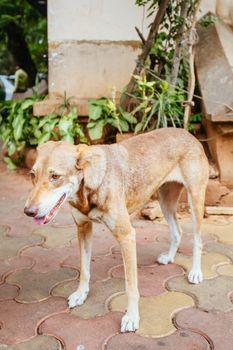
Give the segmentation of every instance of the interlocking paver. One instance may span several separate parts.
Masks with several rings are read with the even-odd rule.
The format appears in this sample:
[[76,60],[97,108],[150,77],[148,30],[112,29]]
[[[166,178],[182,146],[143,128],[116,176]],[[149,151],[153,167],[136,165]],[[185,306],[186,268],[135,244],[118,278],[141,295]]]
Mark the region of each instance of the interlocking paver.
[[0,282],[2,282],[6,276],[10,273],[21,269],[33,267],[31,266],[34,264],[33,260],[25,257],[18,257],[8,260],[6,260],[0,259]]
[[33,231],[33,235],[37,235],[38,234],[44,237],[45,241],[43,245],[44,247],[49,248],[55,248],[59,247],[68,246],[69,245],[71,240],[76,237],[76,232],[75,227],[69,227],[71,226],[65,227],[55,227],[48,225],[49,226],[44,226]]
[[[172,322],[172,318],[175,313],[180,309],[189,307],[194,305],[194,300],[189,296],[183,293],[175,292],[167,292],[167,293],[154,297],[144,297],[140,298],[140,327],[137,333],[141,335],[148,336],[154,336],[158,337],[164,336],[170,334],[176,330]],[[119,311],[123,312],[126,310],[127,300],[126,295],[119,295],[113,297],[109,304],[109,309],[113,311]]]
[[51,289],[56,285],[61,282],[67,280],[73,279],[77,277],[77,271],[70,269],[66,268],[62,268],[59,270],[53,271],[46,273],[40,273],[34,272],[30,270],[23,270],[14,273],[9,276],[6,280],[9,284],[14,284],[20,287],[19,295],[15,298],[19,302],[27,303],[44,300],[49,298]]
[[0,238],[1,242],[0,247],[0,259],[10,259],[16,257],[19,251],[23,248],[43,243],[43,238],[37,235],[25,237],[14,237],[9,235],[10,229],[9,227],[5,226],[1,226],[0,231]]
[[159,338],[143,337],[136,334],[119,334],[111,338],[107,343],[105,347],[106,350],[117,350],[121,349],[134,350],[210,350],[209,344],[205,338],[199,334],[186,330],[178,330],[171,335],[164,337]]
[[47,248],[40,246],[36,246],[25,249],[21,254],[21,256],[28,257],[34,260],[35,262],[32,269],[35,272],[41,272],[43,273],[60,269],[63,262],[68,256],[72,256],[75,261],[76,259],[76,265],[71,267],[78,268],[78,264],[79,258],[77,246],[69,246],[53,248]]
[[[180,267],[174,264],[170,265],[159,265],[157,264],[153,266],[147,266],[138,268],[138,281],[139,291],[141,296],[155,296],[166,292],[165,286],[165,282],[170,278],[175,276],[184,274],[184,270]],[[116,278],[124,278],[124,270],[123,266],[118,266],[112,270],[112,276]]]
[[[147,266],[154,265],[156,262],[158,256],[162,253],[168,250],[169,246],[169,244],[165,242],[158,242],[150,243],[151,242],[144,244],[137,243],[137,262],[138,266]],[[117,245],[112,248],[112,253],[118,254],[122,253],[121,252],[119,245]]]
[[233,277],[233,264],[227,264],[225,265],[220,266],[217,268],[217,272],[221,275]]
[[30,339],[36,335],[37,325],[46,317],[54,313],[57,313],[66,310],[66,303],[65,299],[52,297],[47,300],[36,303],[24,304],[11,301],[13,300],[0,302],[0,322],[2,323],[2,327],[0,329],[0,344],[13,344],[25,341]]
[[[203,252],[202,257],[202,269],[203,275],[205,279],[210,278],[217,276],[216,267],[222,264],[226,264],[230,262],[229,258],[221,254],[217,253],[207,253]],[[190,271],[192,266],[192,257],[179,254],[177,254],[175,258],[175,263],[183,267],[185,270]]]
[[198,307],[204,310],[210,311],[211,310],[229,311],[229,310],[233,309],[233,305],[230,300],[229,296],[233,291],[233,278],[225,276],[221,276],[211,279],[204,280],[201,284],[196,285],[188,283],[187,278],[179,276],[171,279],[167,282],[167,286],[169,290],[183,292],[188,294],[192,296],[196,301]]
[[14,298],[18,295],[18,290],[20,289],[16,286],[10,285],[5,283],[1,285],[0,286],[0,301],[13,299]]
[[203,224],[203,229],[206,232],[216,235],[220,242],[228,244],[233,244],[233,235],[229,233],[233,232],[233,222],[230,223],[225,225],[219,225],[207,224]]
[[195,332],[203,335],[207,338],[209,338],[212,344],[212,349],[219,350],[232,350],[233,328],[233,311],[227,312],[209,312],[209,313],[196,309],[191,308],[189,309],[180,311],[176,316],[175,321],[179,328],[190,329]]
[[92,318],[87,320],[81,319],[71,314],[62,314],[51,317],[44,322],[40,327],[40,332],[58,337],[63,341],[65,345],[65,349],[70,350],[75,350],[78,345],[83,345],[86,350],[100,350],[103,343],[107,338],[112,336],[118,332],[120,325],[120,321],[122,314],[111,312],[104,316]]
[[[69,246],[70,242],[71,242],[78,247],[77,236],[77,230],[75,225],[70,225],[68,226],[62,227],[46,226],[33,231],[34,234],[39,234],[45,238],[45,243],[42,245],[47,248],[56,248],[60,247]],[[95,224],[93,228],[93,255],[104,255],[109,254],[112,246],[116,244],[116,241],[110,231],[103,225]]]
[[31,220],[25,220],[25,216],[23,213],[23,207],[22,209],[21,216],[17,218],[11,218],[13,217],[6,216],[4,220],[1,220],[2,223],[5,223],[10,226],[10,229],[9,236],[14,237],[26,237],[30,236],[32,232],[35,228],[35,225],[33,221]]
[[226,244],[219,242],[208,242],[206,245],[206,250],[209,252],[216,252],[224,255],[228,257],[233,261],[233,244]]
[[[93,282],[104,280],[110,277],[110,273],[111,269],[118,265],[122,264],[122,259],[121,255],[117,254],[108,254],[110,255],[92,257],[91,260],[90,270],[91,276],[90,280]],[[67,267],[80,268],[80,260],[79,257],[75,263],[73,261],[73,256],[65,260],[62,265]]]
[[[193,234],[191,233],[184,233],[182,236],[181,242],[179,248],[178,247],[178,252],[185,255],[192,255],[193,253]],[[206,234],[202,236],[203,251],[204,249],[205,251],[206,244],[213,241],[213,242],[216,241],[216,237],[214,235],[208,234]],[[169,233],[158,236],[157,240],[160,242],[165,242],[169,243],[170,242]]]
[[133,220],[132,223],[136,230],[136,235],[137,243],[144,243],[155,242],[157,238],[158,237],[163,236],[168,234],[169,230],[167,225],[162,225],[156,222],[137,220]]
[[39,335],[28,341],[13,345],[0,345],[0,350],[6,350],[4,349],[11,350],[62,350],[62,347],[60,342],[56,339],[49,336]]
[[[125,287],[125,282],[121,279],[107,279],[109,280],[101,281],[97,282],[90,285],[90,289],[88,297],[84,304],[76,307],[72,310],[72,314],[81,318],[88,318],[96,316],[104,315],[108,311],[106,305],[108,299],[113,295],[120,292],[123,292]],[[64,297],[66,298],[76,290],[78,286],[77,282],[71,281],[73,282],[63,283],[60,284],[52,290],[52,295],[57,296]]]

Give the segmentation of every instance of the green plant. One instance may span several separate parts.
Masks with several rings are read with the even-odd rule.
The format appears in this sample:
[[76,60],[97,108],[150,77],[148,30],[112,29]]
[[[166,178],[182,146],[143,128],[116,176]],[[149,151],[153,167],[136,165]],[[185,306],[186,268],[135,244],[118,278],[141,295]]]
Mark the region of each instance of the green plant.
[[216,23],[218,19],[217,16],[214,15],[210,13],[209,13],[205,15],[199,20],[201,21],[199,21],[202,26],[205,27],[209,27],[207,26],[212,25]]
[[136,105],[131,112],[132,116],[136,117],[138,122],[135,126],[135,133],[147,131],[162,127],[166,127],[171,126],[175,127],[177,126],[181,127],[183,120],[183,109],[182,104],[185,98],[185,94],[179,90],[181,89],[169,89],[169,86],[167,82],[163,80],[155,81],[147,81],[146,75],[141,76],[135,76],[136,84],[136,89],[132,97],[136,101]]
[[193,114],[190,118],[190,121],[188,130],[191,132],[193,132],[195,129],[195,125],[199,124],[201,121],[202,117],[202,113],[195,113],[197,114]]
[[103,134],[103,130],[106,125],[109,125],[115,128],[120,132],[125,132],[129,131],[131,126],[137,122],[136,118],[130,113],[124,111],[120,108],[118,112],[116,106],[113,101],[105,97],[103,97],[99,99],[93,99],[89,101],[89,121],[87,125],[89,135],[92,140],[95,140],[101,138]]
[[13,161],[20,162],[23,151],[26,147],[41,145],[49,140],[64,140],[70,143],[74,143],[75,138],[79,138],[80,141],[85,143],[87,141],[82,128],[78,121],[76,108],[72,107],[63,114],[62,115],[54,114],[50,114],[43,117],[33,117],[32,112],[33,105],[39,98],[35,96],[23,100],[13,101],[1,105],[1,114],[6,115],[0,118],[0,137],[3,142],[3,146],[7,151],[8,156],[4,158],[9,167],[13,169]]

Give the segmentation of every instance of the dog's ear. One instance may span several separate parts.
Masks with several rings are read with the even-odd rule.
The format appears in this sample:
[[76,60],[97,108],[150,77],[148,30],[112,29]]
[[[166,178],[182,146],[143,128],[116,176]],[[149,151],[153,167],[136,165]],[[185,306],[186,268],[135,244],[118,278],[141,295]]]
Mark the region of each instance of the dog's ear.
[[78,145],[77,148],[77,159],[76,168],[79,170],[83,170],[84,176],[84,182],[87,187],[93,190],[98,188],[102,182],[106,171],[106,158],[104,150],[96,146]]

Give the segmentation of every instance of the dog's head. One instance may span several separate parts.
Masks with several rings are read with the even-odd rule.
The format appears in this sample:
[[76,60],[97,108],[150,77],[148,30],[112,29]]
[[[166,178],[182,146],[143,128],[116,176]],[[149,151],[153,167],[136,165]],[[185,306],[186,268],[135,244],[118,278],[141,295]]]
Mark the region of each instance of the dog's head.
[[93,190],[97,189],[102,182],[106,167],[106,162],[103,150],[97,146],[78,145],[78,146],[71,145],[65,142],[55,142],[51,141],[39,147],[38,148],[38,154],[34,165],[30,172],[32,180],[34,186],[27,200],[24,210],[25,214],[34,218],[36,224],[45,224],[51,221],[55,216],[62,205],[66,200],[75,201],[77,192],[79,191],[80,185],[83,181],[86,188]]

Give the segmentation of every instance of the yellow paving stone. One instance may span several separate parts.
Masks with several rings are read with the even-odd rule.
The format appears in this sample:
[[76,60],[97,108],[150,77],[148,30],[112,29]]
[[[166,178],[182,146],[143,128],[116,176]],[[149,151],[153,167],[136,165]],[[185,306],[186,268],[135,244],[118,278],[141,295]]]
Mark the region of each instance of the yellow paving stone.
[[[216,217],[211,216],[211,218],[204,219],[203,223],[201,227],[202,234],[212,234],[216,236],[219,240],[221,242],[226,243],[233,244],[233,224],[232,219],[230,220],[229,218],[225,216],[219,217],[220,216]],[[192,232],[192,225],[190,220],[188,219],[180,219],[179,222],[182,228],[183,232],[188,232],[188,233]]]
[[229,276],[233,277],[233,264],[228,264],[220,266],[217,268],[217,272],[222,275]]
[[[189,296],[183,293],[177,292],[170,292],[154,297],[144,297],[140,298],[140,327],[137,333],[143,336],[161,337],[173,333],[176,329],[172,323],[172,319],[175,313],[182,309],[194,306],[194,300]],[[109,309],[112,311],[118,311],[125,312],[126,308],[126,294],[116,296],[109,302]]]
[[[212,252],[210,253],[203,253],[202,256],[202,269],[203,275],[205,279],[212,278],[217,276],[216,267],[219,265],[226,264],[230,262],[230,259],[224,255],[218,253]],[[181,266],[188,271],[190,271],[192,267],[192,256],[186,256],[181,254],[177,254],[175,258],[175,263]]]
[[233,244],[233,223],[230,223],[232,224],[217,226],[218,225],[204,224],[203,226],[203,230],[208,233],[216,235],[219,241],[223,243],[232,244]]

